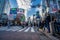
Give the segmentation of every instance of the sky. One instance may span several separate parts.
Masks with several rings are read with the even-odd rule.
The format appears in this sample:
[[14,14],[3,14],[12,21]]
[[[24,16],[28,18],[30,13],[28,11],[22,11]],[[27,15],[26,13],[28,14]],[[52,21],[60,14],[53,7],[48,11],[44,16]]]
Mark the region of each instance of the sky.
[[[17,8],[18,6],[16,0],[9,0],[11,5],[11,8]],[[36,10],[36,8],[32,8],[28,11],[27,12],[28,17],[34,14],[35,14]],[[33,6],[34,5],[40,4],[41,0],[34,0],[31,2]]]
[[[34,8],[31,8],[28,12],[28,14],[26,15],[30,16],[34,14],[36,14],[36,10],[38,9]],[[32,2],[32,5],[36,5],[41,3],[41,0],[36,0]]]
[[11,7],[12,8],[17,8],[18,6],[16,0],[9,0]]
[[36,0],[32,2],[32,5],[35,5],[40,4],[41,0]]

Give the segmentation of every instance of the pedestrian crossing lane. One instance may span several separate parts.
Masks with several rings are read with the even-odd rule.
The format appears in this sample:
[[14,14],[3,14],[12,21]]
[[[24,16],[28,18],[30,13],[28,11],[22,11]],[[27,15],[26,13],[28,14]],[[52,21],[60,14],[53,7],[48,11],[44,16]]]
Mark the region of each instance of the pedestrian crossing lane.
[[17,32],[20,32],[26,29],[26,27],[22,29]]
[[12,27],[6,30],[7,31],[16,31],[22,28],[18,27]]
[[12,31],[23,32],[35,32],[34,27],[28,27],[22,28],[16,27],[6,28],[8,27],[4,28],[0,28],[0,30],[4,29],[6,31]]
[[12,31],[23,32],[29,32],[30,29],[30,32],[35,32],[34,27],[27,27],[23,28],[18,30],[19,29],[13,29],[13,28],[5,30],[8,31]]
[[28,32],[30,28],[29,26],[24,32]]
[[34,28],[32,26],[31,28],[31,32],[35,32]]
[[6,27],[2,27],[1,26],[0,31],[6,30],[8,28]]

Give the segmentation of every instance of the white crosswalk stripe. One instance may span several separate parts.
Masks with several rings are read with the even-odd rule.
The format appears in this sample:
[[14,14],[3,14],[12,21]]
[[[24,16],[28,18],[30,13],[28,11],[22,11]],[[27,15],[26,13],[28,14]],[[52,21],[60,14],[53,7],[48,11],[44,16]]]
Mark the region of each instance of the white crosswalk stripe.
[[8,31],[17,31],[19,29],[7,29],[9,30],[5,30]]
[[19,32],[24,31],[22,30],[26,29],[26,27],[18,31]]
[[6,30],[8,28],[6,27],[2,27],[1,26],[0,31]]
[[31,27],[31,32],[35,32],[33,27]]
[[34,27],[26,27],[24,28],[20,27],[22,28],[18,27],[12,27],[10,28],[6,27],[2,27],[1,26],[0,31],[2,30],[3,31],[11,31],[22,32],[35,32]]
[[16,31],[22,28],[18,27],[10,27],[12,28],[5,30],[8,31]]
[[30,28],[29,26],[24,32],[28,32]]
[[11,31],[11,29],[7,29],[6,31]]
[[9,28],[7,27],[0,27],[0,31],[16,31],[22,28],[23,27],[18,27],[14,26]]

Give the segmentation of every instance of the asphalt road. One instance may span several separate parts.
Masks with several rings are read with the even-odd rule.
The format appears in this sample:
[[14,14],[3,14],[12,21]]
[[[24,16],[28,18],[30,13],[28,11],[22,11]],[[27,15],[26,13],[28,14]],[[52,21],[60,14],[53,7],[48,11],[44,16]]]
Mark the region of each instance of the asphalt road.
[[[46,36],[46,35],[39,31],[37,31],[37,28],[32,27],[28,27],[20,29],[19,27],[14,27],[9,29],[5,28],[1,28],[0,30],[3,29],[3,31],[0,31],[0,40],[52,40]],[[7,30],[8,30],[8,31],[7,32]]]
[[13,32],[9,31],[11,32],[4,31],[0,31],[0,40],[50,40],[44,35],[39,33],[29,32]]
[[0,35],[0,40],[39,40],[40,38],[39,39],[39,34],[37,33],[28,33],[24,32],[26,33],[22,32],[1,32]]

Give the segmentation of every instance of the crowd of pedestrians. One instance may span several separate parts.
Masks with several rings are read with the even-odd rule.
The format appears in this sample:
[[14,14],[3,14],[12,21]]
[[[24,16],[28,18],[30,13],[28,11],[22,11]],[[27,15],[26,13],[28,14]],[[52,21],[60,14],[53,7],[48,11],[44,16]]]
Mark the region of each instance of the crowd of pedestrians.
[[[38,24],[37,20],[36,22],[31,22],[30,17],[29,19],[26,23],[26,26],[30,27],[34,27],[32,26],[37,27],[39,28],[37,29],[43,29],[44,31],[46,27],[48,30],[47,32],[50,33],[50,23],[54,21],[54,25],[56,22],[57,25],[56,21],[56,17],[54,16],[51,17],[50,14],[46,14],[45,19],[44,20],[40,20]],[[55,27],[56,26],[54,26],[54,27]]]
[[[47,27],[48,31],[46,32],[50,33],[50,23],[53,22],[54,22],[54,24],[60,24],[60,23],[56,23],[58,22],[56,20],[58,19],[54,16],[51,17],[50,14],[46,14],[45,18],[43,19],[45,20],[41,20],[34,22],[34,19],[32,22],[29,16],[28,21],[21,23],[20,26],[24,27],[22,28],[27,27],[38,27],[38,30],[41,29],[45,30]],[[58,29],[56,26],[56,25],[53,26],[55,27],[53,28]],[[10,24],[8,21],[8,26],[9,28],[9,24]],[[59,31],[60,30],[58,30],[58,31]]]

